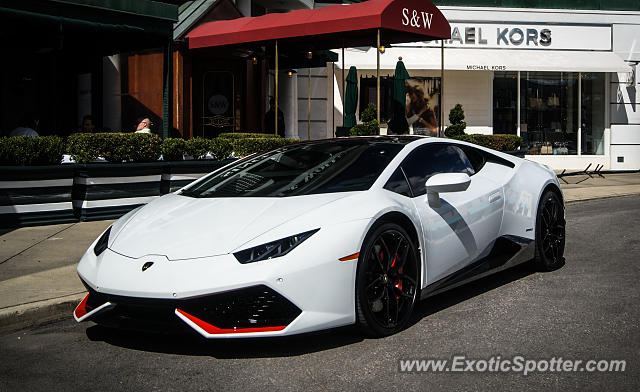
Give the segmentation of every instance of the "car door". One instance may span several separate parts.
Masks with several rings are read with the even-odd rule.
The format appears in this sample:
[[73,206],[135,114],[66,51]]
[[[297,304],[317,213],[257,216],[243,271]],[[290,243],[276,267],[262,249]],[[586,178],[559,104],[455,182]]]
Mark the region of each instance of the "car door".
[[[475,169],[462,149],[450,143],[429,143],[418,147],[408,155],[400,166],[406,177],[411,189],[412,201],[421,218],[422,230],[425,241],[426,271],[425,281],[427,285],[435,282],[463,268],[488,253],[500,229],[504,199],[501,187],[483,176],[477,175]],[[432,206],[427,202],[425,184],[429,177],[439,173],[467,173],[470,177],[471,181],[467,190],[459,192],[440,193],[441,207]]]

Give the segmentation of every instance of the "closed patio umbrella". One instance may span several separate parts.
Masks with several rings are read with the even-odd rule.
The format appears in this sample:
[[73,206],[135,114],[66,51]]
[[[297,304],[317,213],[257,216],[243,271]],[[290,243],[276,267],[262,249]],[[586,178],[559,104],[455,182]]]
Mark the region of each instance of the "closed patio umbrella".
[[357,106],[358,100],[357,77],[357,71],[355,66],[351,66],[348,73],[346,80],[347,84],[345,90],[345,114],[344,127],[348,127],[350,128],[356,125],[356,119],[355,114]]
[[405,82],[410,76],[405,67],[401,57],[400,58],[396,65],[394,76],[394,84],[393,99],[392,103],[393,107],[393,116],[389,125],[391,133],[398,134],[403,134],[408,133],[408,124],[405,113],[406,100]]

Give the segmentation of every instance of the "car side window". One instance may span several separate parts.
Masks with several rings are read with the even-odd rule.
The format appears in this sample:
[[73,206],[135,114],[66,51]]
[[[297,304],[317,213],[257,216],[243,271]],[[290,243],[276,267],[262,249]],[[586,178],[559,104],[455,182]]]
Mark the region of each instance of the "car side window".
[[459,147],[444,143],[431,143],[418,147],[410,153],[400,165],[404,171],[409,182],[413,196],[418,196],[426,194],[425,183],[432,175],[440,173],[465,173],[471,176],[476,173],[473,166],[463,151]]
[[459,146],[464,152],[473,167],[475,173],[478,173],[484,166],[486,162],[485,154],[479,150],[473,147],[468,146],[464,145]]
[[409,185],[401,168],[398,167],[389,179],[383,188],[391,191],[411,198],[411,191]]

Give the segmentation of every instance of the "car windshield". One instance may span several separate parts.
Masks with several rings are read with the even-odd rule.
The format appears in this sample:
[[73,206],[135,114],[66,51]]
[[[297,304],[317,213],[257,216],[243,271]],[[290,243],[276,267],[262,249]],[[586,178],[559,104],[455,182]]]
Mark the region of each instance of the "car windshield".
[[404,146],[405,140],[400,142],[396,139],[346,139],[297,144],[276,149],[240,161],[209,177],[204,181],[182,191],[182,195],[194,197],[280,197],[339,192],[368,190],[388,164]]

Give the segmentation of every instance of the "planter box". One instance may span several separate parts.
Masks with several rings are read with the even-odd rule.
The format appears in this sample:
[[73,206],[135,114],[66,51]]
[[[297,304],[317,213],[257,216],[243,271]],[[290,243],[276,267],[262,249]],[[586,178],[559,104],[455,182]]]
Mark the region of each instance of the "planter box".
[[78,220],[74,215],[72,203],[72,188],[74,175],[77,165],[73,164],[37,166],[0,166],[0,227],[4,228],[74,222]]
[[116,219],[140,205],[145,204],[162,195],[172,192],[209,173],[233,161],[233,159],[221,161],[207,160],[193,161],[113,164],[109,163],[71,164],[44,166],[0,166],[0,228],[6,228],[63,223],[93,220]]
[[78,218],[84,221],[92,220],[113,219],[120,217],[140,205],[145,204],[160,196],[162,171],[165,163],[161,162],[151,163],[124,163],[118,164],[102,163],[78,165],[78,170],[74,178],[73,199],[73,207]]
[[162,176],[161,194],[165,194],[172,193],[207,174],[234,161],[233,158],[221,161],[210,160],[188,161],[180,161],[166,162]]

